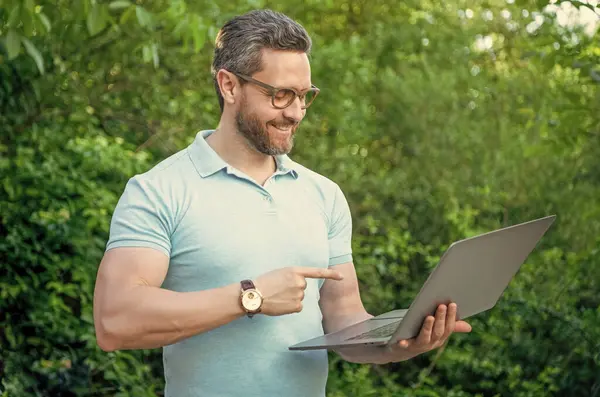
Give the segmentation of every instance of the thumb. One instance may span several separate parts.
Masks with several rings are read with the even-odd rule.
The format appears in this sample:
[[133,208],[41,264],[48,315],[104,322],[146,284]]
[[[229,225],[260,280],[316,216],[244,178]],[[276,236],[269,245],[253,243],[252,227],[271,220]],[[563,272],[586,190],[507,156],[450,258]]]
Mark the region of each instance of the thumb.
[[455,332],[462,333],[466,333],[471,332],[472,328],[471,325],[464,321],[457,321],[455,325],[454,333]]

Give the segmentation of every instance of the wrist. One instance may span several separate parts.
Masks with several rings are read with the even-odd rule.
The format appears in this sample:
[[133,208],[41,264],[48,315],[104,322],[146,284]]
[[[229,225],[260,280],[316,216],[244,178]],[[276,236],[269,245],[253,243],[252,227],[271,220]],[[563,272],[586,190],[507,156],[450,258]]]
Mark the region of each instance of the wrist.
[[240,305],[245,312],[248,317],[251,318],[255,315],[261,312],[262,307],[263,303],[263,297],[260,291],[256,287],[253,281],[247,279],[240,282]]
[[235,283],[226,286],[224,289],[227,293],[228,299],[231,303],[232,310],[234,311],[236,318],[242,317],[246,315],[246,312],[243,307],[240,303],[240,286],[239,282]]
[[383,355],[384,364],[407,361],[418,355],[403,348],[394,346],[392,347],[387,347],[386,345],[384,357]]

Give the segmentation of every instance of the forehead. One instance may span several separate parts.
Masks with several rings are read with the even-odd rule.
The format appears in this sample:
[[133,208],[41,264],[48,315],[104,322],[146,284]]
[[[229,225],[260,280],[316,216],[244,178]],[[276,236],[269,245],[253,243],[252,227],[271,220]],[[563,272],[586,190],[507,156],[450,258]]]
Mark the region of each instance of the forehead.
[[269,84],[279,87],[289,87],[301,90],[307,89],[311,87],[311,75],[310,64],[306,53],[294,51],[286,51],[267,49],[263,49],[262,54],[262,70],[254,75],[255,78]]

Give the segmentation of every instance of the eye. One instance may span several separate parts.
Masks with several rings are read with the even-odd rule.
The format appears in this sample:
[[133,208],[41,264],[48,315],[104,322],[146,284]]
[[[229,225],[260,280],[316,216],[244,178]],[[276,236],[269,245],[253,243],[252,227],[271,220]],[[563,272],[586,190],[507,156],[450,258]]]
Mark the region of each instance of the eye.
[[288,89],[281,89],[276,92],[275,97],[278,99],[289,99],[289,98],[294,96],[295,94],[294,92]]
[[285,107],[289,105],[295,98],[296,95],[295,92],[289,89],[280,89],[275,93],[274,98],[274,105],[277,107]]

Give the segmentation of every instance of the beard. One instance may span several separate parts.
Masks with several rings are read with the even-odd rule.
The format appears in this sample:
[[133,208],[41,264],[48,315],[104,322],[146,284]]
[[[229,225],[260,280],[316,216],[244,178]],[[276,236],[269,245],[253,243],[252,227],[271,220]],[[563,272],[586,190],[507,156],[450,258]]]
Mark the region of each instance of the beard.
[[[244,98],[241,108],[236,115],[236,124],[238,133],[244,137],[250,146],[260,153],[271,156],[288,154],[292,150],[294,142],[294,137],[298,126],[298,122],[288,119],[278,122],[274,120],[269,121],[263,126],[258,116],[248,111]],[[268,128],[269,124],[276,128],[287,128],[291,127],[289,135],[286,139],[270,135]]]

